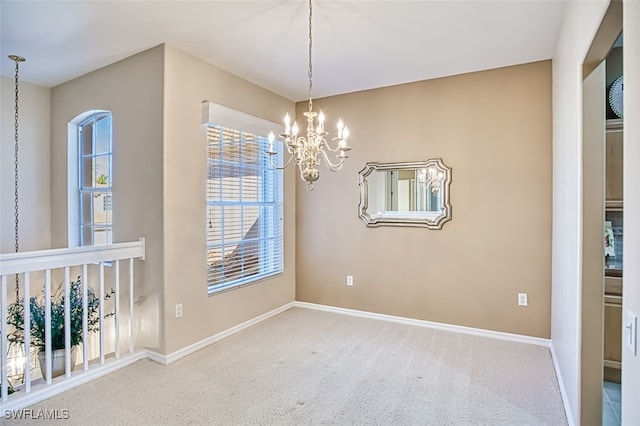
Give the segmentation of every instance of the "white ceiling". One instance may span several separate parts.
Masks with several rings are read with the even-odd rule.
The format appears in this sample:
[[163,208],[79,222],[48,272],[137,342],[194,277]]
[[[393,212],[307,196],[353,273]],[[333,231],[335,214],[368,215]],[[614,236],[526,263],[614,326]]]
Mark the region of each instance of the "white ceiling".
[[[15,64],[7,58],[8,53],[22,55],[28,60],[20,66],[20,79],[49,88],[144,50],[165,42],[199,57],[208,62],[292,100],[304,100],[307,96],[308,5],[306,0],[117,1],[113,0],[56,1],[2,0],[0,6],[1,71],[3,76],[13,76]],[[564,12],[565,0],[470,0],[466,1],[450,0],[313,0],[313,68],[314,98],[547,59],[552,58]]]

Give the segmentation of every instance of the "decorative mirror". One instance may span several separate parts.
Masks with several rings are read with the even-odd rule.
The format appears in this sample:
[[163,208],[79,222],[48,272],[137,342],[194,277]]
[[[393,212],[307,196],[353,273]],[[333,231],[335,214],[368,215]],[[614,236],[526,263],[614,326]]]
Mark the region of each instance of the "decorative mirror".
[[449,188],[452,178],[451,168],[447,167],[440,158],[419,162],[387,163],[369,162],[359,173],[360,196],[359,215],[369,227],[388,226],[405,226],[426,227],[430,229],[442,229],[443,225],[452,218]]

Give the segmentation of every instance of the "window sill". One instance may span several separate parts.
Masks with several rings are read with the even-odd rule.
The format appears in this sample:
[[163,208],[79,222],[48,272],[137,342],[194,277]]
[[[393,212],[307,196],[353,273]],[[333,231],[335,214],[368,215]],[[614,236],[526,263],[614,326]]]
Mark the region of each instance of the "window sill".
[[208,288],[208,296],[213,296],[240,288],[245,287],[265,281],[273,278],[279,276],[283,275],[283,271],[265,275],[258,278],[247,281],[240,281],[236,283],[231,283],[222,287],[214,288],[217,286],[212,286]]

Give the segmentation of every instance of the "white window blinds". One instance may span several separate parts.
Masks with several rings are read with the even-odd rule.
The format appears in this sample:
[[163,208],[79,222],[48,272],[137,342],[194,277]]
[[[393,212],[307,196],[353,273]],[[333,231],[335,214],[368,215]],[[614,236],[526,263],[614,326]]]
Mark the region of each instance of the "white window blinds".
[[[241,130],[224,127],[210,122],[207,127],[207,174],[206,195],[207,281],[209,293],[220,291],[247,284],[283,272],[283,173],[271,167],[265,152],[269,139]],[[282,153],[278,153],[280,158],[273,160],[281,162]]]

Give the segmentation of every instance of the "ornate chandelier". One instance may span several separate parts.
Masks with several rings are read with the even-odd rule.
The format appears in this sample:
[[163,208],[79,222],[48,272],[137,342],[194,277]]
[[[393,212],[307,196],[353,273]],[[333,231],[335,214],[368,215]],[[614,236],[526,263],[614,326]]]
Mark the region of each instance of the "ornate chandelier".
[[[332,140],[337,144],[334,148],[330,146],[326,139],[329,134],[325,129],[324,125],[325,117],[322,111],[318,113],[313,111],[312,90],[312,1],[309,0],[309,28],[308,67],[309,89],[309,111],[302,113],[307,119],[306,136],[298,135],[299,129],[296,121],[291,126],[291,120],[288,114],[284,118],[285,131],[279,136],[283,139],[279,141],[286,147],[290,157],[283,166],[276,166],[273,162],[273,157],[276,153],[274,146],[275,137],[272,131],[269,135],[269,148],[266,152],[269,156],[272,167],[279,169],[285,169],[293,160],[299,169],[301,177],[307,183],[309,191],[313,189],[313,184],[319,177],[319,171],[317,167],[323,158],[330,171],[337,172],[342,168],[344,160],[349,157],[345,154],[351,149],[347,144],[349,133],[348,129],[340,119],[337,124],[338,134]],[[328,152],[336,152],[337,161],[335,163],[330,160]]]
[[431,187],[432,194],[436,194],[439,192],[441,183],[444,178],[444,174],[442,171],[438,171],[434,165],[426,169],[420,169],[418,172],[418,180],[421,185],[426,188]]

